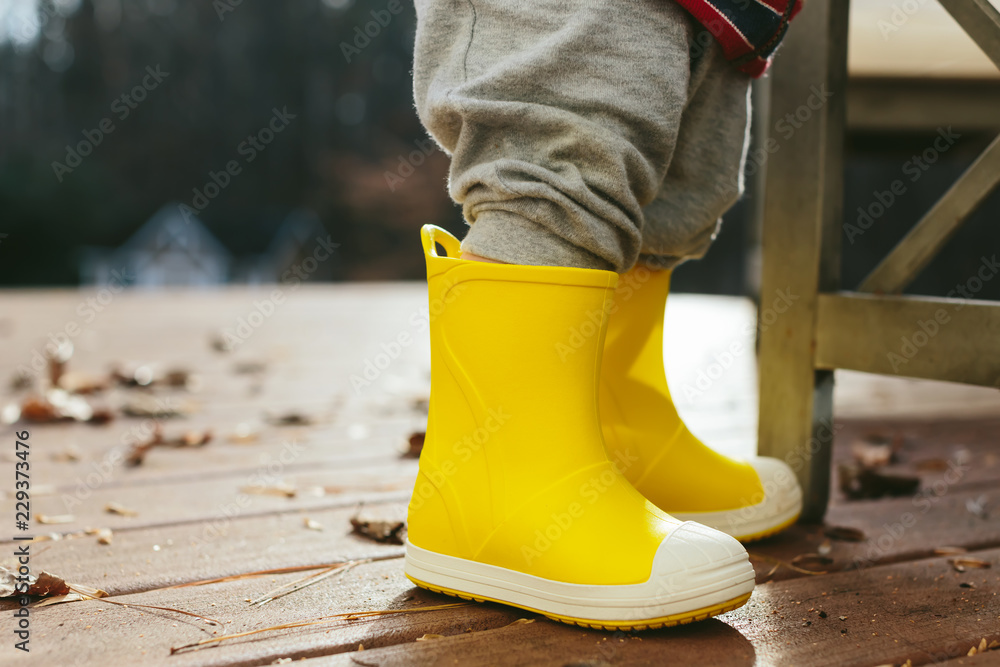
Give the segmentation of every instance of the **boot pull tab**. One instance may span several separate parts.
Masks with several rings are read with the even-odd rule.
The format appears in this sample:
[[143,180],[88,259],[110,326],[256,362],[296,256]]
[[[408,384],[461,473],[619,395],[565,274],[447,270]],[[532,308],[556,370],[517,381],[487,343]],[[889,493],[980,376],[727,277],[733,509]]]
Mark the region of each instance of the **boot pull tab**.
[[421,240],[425,254],[430,257],[442,257],[438,253],[437,245],[443,246],[445,253],[444,257],[455,259],[459,259],[461,254],[461,248],[460,241],[446,230],[440,227],[428,224],[421,227]]

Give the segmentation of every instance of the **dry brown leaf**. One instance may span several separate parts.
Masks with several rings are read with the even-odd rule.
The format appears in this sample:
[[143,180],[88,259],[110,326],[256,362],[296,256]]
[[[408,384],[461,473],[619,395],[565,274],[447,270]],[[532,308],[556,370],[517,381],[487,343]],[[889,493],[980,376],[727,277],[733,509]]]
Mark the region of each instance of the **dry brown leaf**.
[[74,444],[68,446],[62,451],[51,454],[52,461],[57,462],[78,462],[81,458],[81,453],[78,447]]
[[287,484],[276,484],[265,486],[257,485],[245,487],[241,487],[241,491],[248,494],[265,495],[273,495],[291,498],[295,498],[298,492],[295,487]]
[[40,597],[57,596],[70,593],[70,586],[61,578],[44,571],[36,575],[31,574],[26,575],[28,586],[25,593],[18,592],[19,575],[5,567],[0,566],[0,598],[4,598],[24,594]]
[[954,569],[958,572],[964,572],[968,568],[972,568],[983,569],[991,567],[991,562],[980,559],[969,557],[960,557],[958,558],[951,558],[949,561]]
[[118,503],[114,502],[108,502],[104,508],[105,512],[122,516],[131,517],[139,515],[137,511],[129,509]]
[[855,542],[863,542],[866,536],[864,532],[856,528],[839,526],[826,526],[823,533],[828,537],[835,540]]
[[65,372],[60,377],[56,386],[72,394],[88,394],[100,392],[106,390],[110,385],[110,378],[107,376],[103,376],[81,372]]
[[401,455],[402,458],[419,458],[421,452],[423,448],[426,434],[425,432],[414,432],[409,436],[408,441],[407,448]]
[[949,466],[948,461],[938,458],[934,458],[932,459],[926,459],[915,462],[915,466],[916,470],[924,472],[939,472],[948,470]]
[[67,514],[65,515],[51,515],[40,514],[36,515],[36,522],[45,525],[51,525],[72,523],[76,520],[75,516]]
[[269,423],[279,426],[305,426],[314,424],[317,421],[312,417],[296,411],[292,411],[278,415],[266,415],[265,418]]
[[172,405],[168,402],[148,393],[137,392],[130,396],[122,407],[122,412],[128,416],[135,417],[160,419],[181,417],[185,412],[193,411],[193,405],[189,403],[180,406]]
[[405,521],[377,520],[366,520],[355,516],[350,519],[353,533],[381,543],[394,544],[403,544],[403,538],[406,528]]
[[228,441],[239,444],[245,444],[255,442],[259,439],[259,432],[247,423],[240,423],[232,433],[228,437]]
[[873,499],[887,496],[892,497],[911,496],[919,489],[920,483],[919,477],[893,474],[885,474],[873,469],[857,465],[847,465],[841,464],[838,468],[840,489],[849,499]]
[[835,561],[831,558],[817,553],[806,553],[795,556],[790,562],[801,567],[820,567],[830,565]]
[[852,456],[863,466],[868,468],[884,466],[891,462],[892,454],[892,445],[887,439],[879,437],[870,436],[864,439],[854,441],[851,446]]

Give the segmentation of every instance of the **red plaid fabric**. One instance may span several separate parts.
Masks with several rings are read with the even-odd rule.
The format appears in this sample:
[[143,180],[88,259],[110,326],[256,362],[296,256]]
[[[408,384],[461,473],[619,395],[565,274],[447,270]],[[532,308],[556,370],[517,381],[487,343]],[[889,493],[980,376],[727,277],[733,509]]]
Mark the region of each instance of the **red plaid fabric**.
[[760,77],[770,65],[772,55],[784,36],[790,21],[801,8],[803,0],[676,0],[679,4],[695,17],[714,37],[721,46],[727,59],[744,72],[754,77]]

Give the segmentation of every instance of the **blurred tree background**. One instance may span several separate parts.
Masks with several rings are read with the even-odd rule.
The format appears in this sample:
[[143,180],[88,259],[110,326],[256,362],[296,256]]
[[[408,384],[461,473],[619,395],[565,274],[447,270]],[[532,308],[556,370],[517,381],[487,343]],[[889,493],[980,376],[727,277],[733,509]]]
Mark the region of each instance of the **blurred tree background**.
[[[67,285],[99,280],[84,270],[89,257],[123,245],[156,214],[186,205],[219,242],[226,259],[206,273],[238,282],[270,281],[281,272],[258,270],[262,263],[285,267],[310,249],[274,249],[289,219],[315,221],[301,227],[310,244],[322,233],[339,245],[336,258],[310,277],[325,280],[421,279],[424,267],[415,231],[429,221],[462,235],[461,213],[445,194],[448,158],[429,142],[413,109],[411,79],[415,11],[409,0],[0,0],[0,286]],[[961,129],[961,139],[858,239],[848,233],[911,159],[936,141],[937,130],[849,132],[846,156],[843,273],[845,287],[855,286],[975,158],[994,133]],[[675,290],[752,295],[755,281],[753,213],[759,206],[751,189],[726,217],[720,236],[704,260],[683,265],[673,280]],[[943,295],[978,270],[983,258],[997,251],[998,191],[978,210],[911,287],[914,293]],[[1000,299],[1000,281],[990,281],[978,297]],[[279,133],[272,130],[276,112],[290,117]],[[240,173],[227,176],[227,164],[236,164]],[[122,264],[104,259],[105,269]]]
[[[356,4],[350,0],[284,0],[277,2],[158,0],[0,0],[0,232],[5,233],[0,284],[74,284],[79,281],[80,248],[121,246],[159,207],[171,202],[192,205],[195,187],[203,192],[212,172],[224,172],[228,161],[237,160],[243,168],[197,215],[236,258],[263,252],[283,219],[293,210],[313,210],[340,249],[335,279],[416,278],[422,274],[422,255],[414,250],[414,230],[427,221],[458,231],[462,227],[460,211],[449,202],[444,187],[448,159],[436,149],[424,158],[417,143],[429,145],[413,110],[410,77],[415,16],[412,5],[396,0],[391,14],[383,0]],[[248,163],[245,140],[268,126],[276,108],[296,116]],[[101,140],[68,174],[52,166],[55,161],[67,166],[68,148]],[[154,86],[138,103],[129,92],[144,81]],[[112,133],[100,133],[103,118],[114,124]],[[409,173],[400,160],[421,162]],[[163,72],[158,85],[146,69]],[[368,27],[368,44],[357,35]],[[386,173],[409,175],[398,181]]]

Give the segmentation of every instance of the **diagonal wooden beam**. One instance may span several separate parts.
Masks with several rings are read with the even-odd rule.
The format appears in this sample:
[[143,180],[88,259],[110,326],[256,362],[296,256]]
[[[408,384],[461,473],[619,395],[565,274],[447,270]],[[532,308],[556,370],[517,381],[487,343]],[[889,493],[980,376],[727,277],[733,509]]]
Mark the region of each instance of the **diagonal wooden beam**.
[[859,286],[858,291],[894,294],[902,291],[930,261],[980,203],[1000,184],[1000,136],[998,136],[931,209],[910,231]]
[[1000,12],[987,0],[939,0],[941,4],[995,65],[1000,69]]

